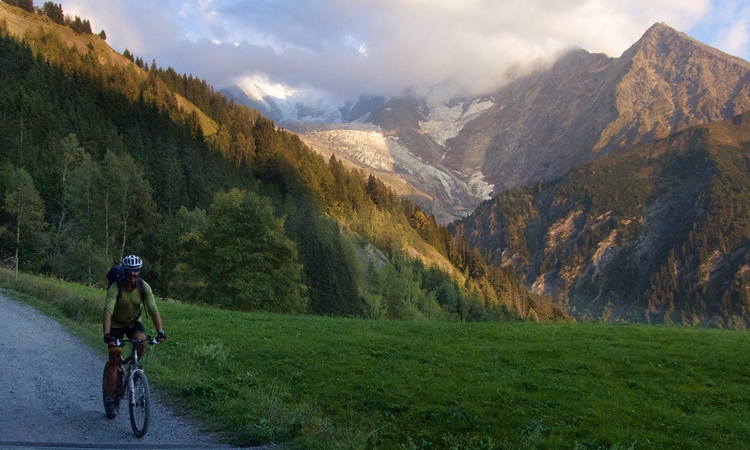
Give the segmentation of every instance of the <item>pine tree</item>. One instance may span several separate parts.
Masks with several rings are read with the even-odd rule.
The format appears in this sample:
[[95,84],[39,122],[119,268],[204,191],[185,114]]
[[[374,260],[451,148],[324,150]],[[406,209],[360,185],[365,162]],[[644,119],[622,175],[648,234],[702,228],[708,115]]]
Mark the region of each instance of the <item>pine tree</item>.
[[8,4],[12,6],[18,7],[28,12],[34,13],[35,9],[33,4],[33,0],[3,0]]
[[57,4],[47,1],[49,2],[45,2],[42,8],[42,13],[51,19],[56,23],[60,25],[65,25],[65,18],[61,4]]

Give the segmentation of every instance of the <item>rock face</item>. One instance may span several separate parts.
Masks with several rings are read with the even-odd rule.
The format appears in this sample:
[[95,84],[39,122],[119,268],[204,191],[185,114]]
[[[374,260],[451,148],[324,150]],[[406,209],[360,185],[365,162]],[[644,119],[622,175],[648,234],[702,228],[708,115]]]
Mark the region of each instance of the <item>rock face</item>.
[[718,325],[742,329],[750,327],[750,143],[750,111],[730,119],[692,127],[659,140],[575,167],[560,178],[528,187],[507,190],[484,202],[468,217],[449,226],[450,230],[499,264],[512,267],[525,278],[528,287],[535,293],[553,296],[579,318],[587,319]]

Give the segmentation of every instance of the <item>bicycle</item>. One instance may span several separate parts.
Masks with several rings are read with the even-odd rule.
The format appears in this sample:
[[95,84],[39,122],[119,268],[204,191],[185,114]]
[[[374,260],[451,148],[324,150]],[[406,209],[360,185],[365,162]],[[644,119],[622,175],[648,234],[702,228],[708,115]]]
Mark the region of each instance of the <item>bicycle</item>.
[[[119,340],[114,345],[118,347],[124,347],[129,343],[133,348],[131,354],[121,361],[117,377],[117,387],[115,392],[116,408],[119,412],[119,402],[127,396],[128,398],[130,420],[132,429],[136,437],[141,438],[146,434],[149,422],[150,390],[149,384],[143,369],[139,363],[135,346],[142,343],[148,343],[153,346],[158,343],[157,339],[147,336],[146,340],[131,340],[127,339]],[[103,396],[106,408],[106,368],[103,378]]]

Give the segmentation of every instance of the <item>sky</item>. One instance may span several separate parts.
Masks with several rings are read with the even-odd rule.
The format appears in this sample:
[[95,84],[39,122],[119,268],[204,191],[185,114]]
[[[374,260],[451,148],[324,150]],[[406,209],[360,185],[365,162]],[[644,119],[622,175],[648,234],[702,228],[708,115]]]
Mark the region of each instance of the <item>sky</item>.
[[251,93],[258,86],[279,97],[301,92],[322,93],[341,99],[355,99],[361,94],[390,96],[408,93],[422,94],[437,86],[448,95],[483,95],[507,82],[511,71],[549,60],[567,49],[578,47],[617,58],[656,22],[664,23],[704,43],[750,61],[750,0],[194,0],[63,0],[62,5],[65,14],[90,20],[93,32],[105,31],[108,44],[119,53],[126,49],[149,63],[154,59],[158,66],[202,78],[217,89],[237,85]]

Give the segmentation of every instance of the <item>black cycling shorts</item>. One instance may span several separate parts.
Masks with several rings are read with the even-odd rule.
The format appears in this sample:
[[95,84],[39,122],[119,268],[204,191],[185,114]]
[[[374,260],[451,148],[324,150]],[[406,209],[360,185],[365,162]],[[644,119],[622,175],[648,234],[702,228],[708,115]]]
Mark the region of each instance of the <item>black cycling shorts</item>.
[[132,340],[134,335],[140,333],[145,335],[145,327],[141,321],[135,321],[135,322],[125,327],[117,328],[111,328],[110,333],[114,338],[118,340],[122,340],[125,335]]

